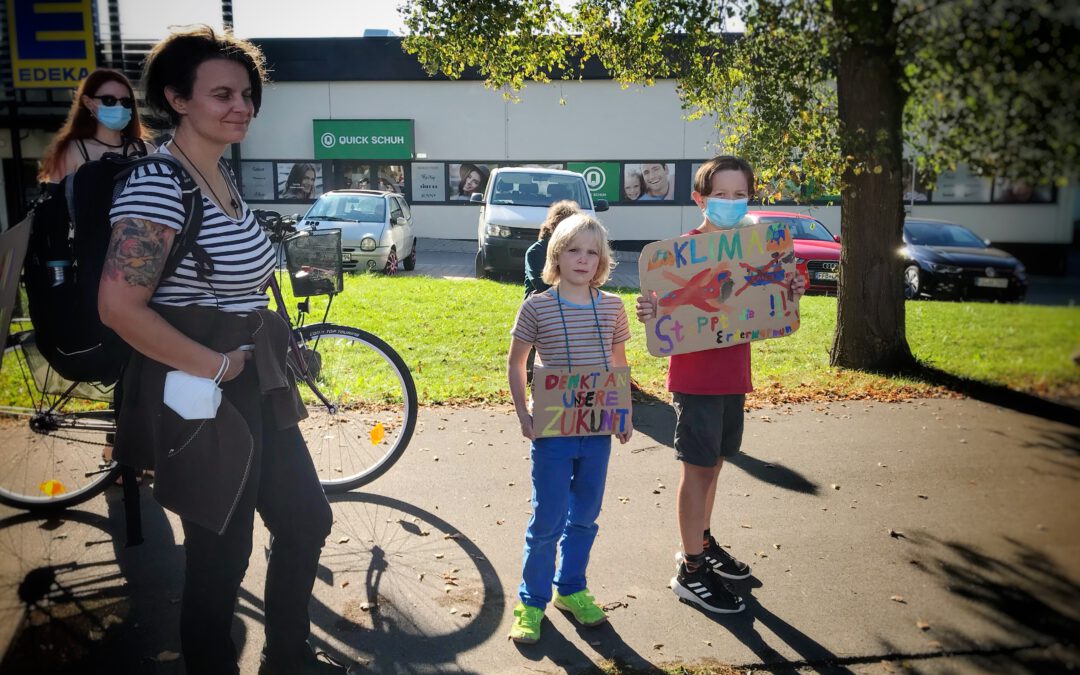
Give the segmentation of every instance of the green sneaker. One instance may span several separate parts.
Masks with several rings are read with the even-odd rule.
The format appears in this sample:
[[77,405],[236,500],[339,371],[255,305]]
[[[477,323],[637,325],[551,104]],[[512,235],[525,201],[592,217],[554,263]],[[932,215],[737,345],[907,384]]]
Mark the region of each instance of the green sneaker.
[[539,608],[525,605],[519,602],[513,612],[515,618],[509,636],[513,640],[518,643],[533,644],[539,640],[541,632],[541,625],[544,615],[544,610]]
[[553,605],[557,608],[571,613],[577,622],[587,627],[595,626],[606,622],[608,618],[601,607],[599,607],[587,589],[565,596],[556,594]]

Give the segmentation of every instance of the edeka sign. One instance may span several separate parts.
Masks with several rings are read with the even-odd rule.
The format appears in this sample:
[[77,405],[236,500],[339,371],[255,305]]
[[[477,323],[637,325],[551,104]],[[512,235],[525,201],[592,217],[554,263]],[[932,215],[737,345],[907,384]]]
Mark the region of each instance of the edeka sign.
[[567,169],[582,174],[592,195],[593,199],[604,199],[612,202],[619,200],[620,188],[620,179],[619,164],[611,162],[567,162]]
[[412,160],[414,151],[414,120],[313,120],[314,158],[319,159],[359,159]]
[[729,346],[756,340],[788,336],[800,326],[799,301],[792,293],[791,284],[797,272],[791,231],[786,224],[765,222],[651,243],[644,247],[639,258],[639,279],[643,296],[655,298],[656,318],[647,321],[646,332],[648,351],[655,356],[667,356]]
[[16,88],[74,88],[96,68],[91,0],[8,0],[7,6],[13,82]]
[[631,412],[630,367],[622,366],[605,370],[601,368],[547,368],[539,366],[534,368],[533,381],[533,428],[537,437],[566,436],[609,435],[627,431]]

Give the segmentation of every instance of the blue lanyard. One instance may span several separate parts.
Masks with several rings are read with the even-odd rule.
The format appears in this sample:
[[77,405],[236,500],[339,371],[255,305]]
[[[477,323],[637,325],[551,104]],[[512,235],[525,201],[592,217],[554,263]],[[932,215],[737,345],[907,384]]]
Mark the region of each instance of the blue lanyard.
[[[555,291],[561,319],[564,331],[564,337],[566,348],[568,368],[572,369],[571,351],[568,331],[559,288],[556,284]],[[595,299],[592,295],[592,290],[591,286],[589,290],[590,296],[590,301],[593,311],[595,324],[597,331],[604,362],[605,371],[609,371],[608,359],[605,347],[603,334],[600,326]],[[597,298],[599,295],[599,291],[597,291]]]

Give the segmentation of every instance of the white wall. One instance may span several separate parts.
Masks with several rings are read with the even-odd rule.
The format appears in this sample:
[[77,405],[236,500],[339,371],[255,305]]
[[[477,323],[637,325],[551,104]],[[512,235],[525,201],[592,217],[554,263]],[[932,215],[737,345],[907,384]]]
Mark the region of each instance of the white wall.
[[[312,119],[413,119],[417,160],[428,162],[472,161],[506,161],[700,160],[713,155],[717,136],[712,118],[687,121],[673,81],[662,81],[651,87],[633,86],[625,88],[609,80],[527,85],[514,102],[476,82],[347,82],[277,83],[265,89],[262,111],[240,149],[245,160],[311,159],[313,155]],[[912,215],[958,222],[992,240],[1012,242],[1070,243],[1075,212],[1080,212],[1075,185],[1058,191],[1058,203],[1031,205],[915,205]],[[600,215],[615,239],[657,239],[678,235],[700,224],[700,212],[692,205],[615,206]],[[476,236],[478,207],[466,204],[413,204],[414,217],[420,237],[472,239]],[[840,234],[840,206],[783,206],[767,208],[808,214],[822,221],[835,233]],[[264,204],[285,213],[307,210],[303,204]]]

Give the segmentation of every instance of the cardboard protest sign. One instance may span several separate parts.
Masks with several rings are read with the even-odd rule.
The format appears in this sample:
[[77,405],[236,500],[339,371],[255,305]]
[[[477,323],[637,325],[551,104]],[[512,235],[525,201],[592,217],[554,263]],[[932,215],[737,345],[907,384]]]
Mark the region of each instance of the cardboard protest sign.
[[16,304],[19,278],[28,243],[31,226],[29,217],[17,225],[0,234],[0,341],[5,341]]
[[800,321],[798,302],[791,292],[791,283],[796,274],[794,247],[789,227],[785,223],[770,222],[655,242],[644,247],[639,259],[639,275],[642,292],[647,298],[655,292],[656,316],[647,323],[647,344],[650,353],[656,356],[667,356],[729,346],[755,340],[787,336],[798,329]]
[[609,435],[627,430],[631,409],[630,368],[623,366],[605,370],[600,367],[578,368],[557,368],[535,367],[533,375],[533,427],[537,437],[601,435]]

